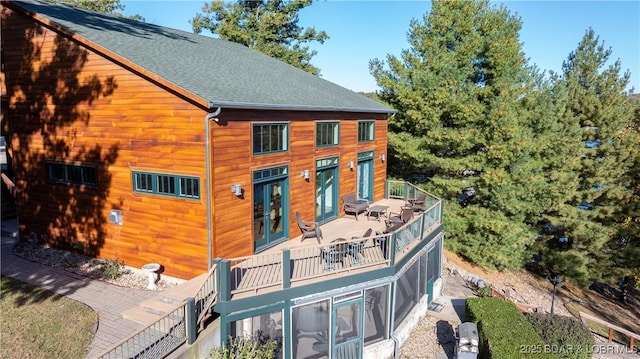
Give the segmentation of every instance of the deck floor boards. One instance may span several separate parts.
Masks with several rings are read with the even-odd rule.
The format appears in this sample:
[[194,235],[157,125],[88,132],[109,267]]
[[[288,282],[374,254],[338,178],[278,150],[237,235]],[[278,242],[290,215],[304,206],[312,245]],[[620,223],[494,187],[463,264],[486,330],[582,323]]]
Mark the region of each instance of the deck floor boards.
[[[373,233],[385,231],[384,215],[380,220],[361,215],[357,221],[353,216],[341,217],[321,225],[323,236],[320,245],[315,241],[303,242],[300,236],[272,248],[262,253],[273,255],[266,262],[256,263],[249,259],[237,263],[232,270],[234,292],[246,292],[253,289],[258,290],[262,287],[268,286],[277,287],[282,285],[282,263],[279,254],[284,249],[289,249],[290,255],[291,277],[291,282],[303,281],[303,282],[324,280],[328,276],[335,276],[337,272],[342,272],[346,270],[368,270],[362,266],[368,267],[385,264],[388,260],[383,254],[383,250],[377,240],[373,239],[366,240],[361,252],[355,257],[354,253],[350,251],[334,259],[334,263],[327,263],[321,254],[323,248],[335,248],[335,240],[340,239],[348,243],[357,242],[368,229],[372,229]],[[405,202],[401,200],[391,199],[385,199],[371,205],[379,205],[388,206],[387,217],[391,216],[392,212],[398,213]],[[400,238],[400,246],[404,244]],[[388,248],[387,253],[392,249]]]

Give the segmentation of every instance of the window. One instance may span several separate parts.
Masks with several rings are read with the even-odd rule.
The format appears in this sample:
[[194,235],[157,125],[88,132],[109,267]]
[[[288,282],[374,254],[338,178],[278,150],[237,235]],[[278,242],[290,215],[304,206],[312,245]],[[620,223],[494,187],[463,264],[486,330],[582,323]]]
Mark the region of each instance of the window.
[[375,121],[362,121],[358,122],[358,142],[366,142],[373,141],[374,139],[375,125]]
[[81,185],[96,186],[97,184],[97,174],[95,166],[78,165],[70,164],[47,162],[47,177],[49,181],[71,184]]
[[146,193],[183,198],[191,198],[196,199],[200,198],[199,189],[199,178],[164,174],[136,172],[133,172],[133,188],[134,192]]
[[253,124],[253,154],[257,155],[270,153],[288,151],[288,124]]
[[316,124],[316,144],[318,147],[327,146],[334,146],[339,144],[339,122],[320,122]]

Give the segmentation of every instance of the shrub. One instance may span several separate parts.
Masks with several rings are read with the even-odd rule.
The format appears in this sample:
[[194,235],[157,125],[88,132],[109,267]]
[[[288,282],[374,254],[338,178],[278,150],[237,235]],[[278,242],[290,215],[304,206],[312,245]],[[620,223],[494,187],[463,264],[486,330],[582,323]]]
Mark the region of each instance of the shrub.
[[118,277],[121,273],[122,264],[115,259],[107,259],[109,260],[104,260],[101,266],[101,274],[103,278],[110,279],[114,279]]
[[555,315],[550,315],[539,313],[529,313],[525,315],[536,331],[550,348],[553,348],[560,358],[585,359],[593,357],[589,348],[592,348],[595,343],[590,331],[581,321],[573,318]]
[[228,344],[218,347],[212,349],[209,355],[209,359],[270,359],[275,358],[279,347],[278,341],[270,338],[260,332],[259,332],[253,336],[230,338]]
[[466,319],[477,323],[480,340],[480,358],[504,359],[533,357],[538,358],[557,358],[557,356],[550,354],[544,342],[524,316],[512,302],[492,297],[487,298],[467,298],[466,303]]

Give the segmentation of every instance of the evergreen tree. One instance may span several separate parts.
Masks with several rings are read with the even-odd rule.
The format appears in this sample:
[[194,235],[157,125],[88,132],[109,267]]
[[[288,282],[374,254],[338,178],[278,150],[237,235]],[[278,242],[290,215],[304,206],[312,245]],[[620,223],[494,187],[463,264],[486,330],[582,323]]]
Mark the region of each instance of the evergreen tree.
[[[630,208],[633,195],[631,169],[638,150],[637,146],[638,140],[637,131],[632,131],[633,108],[628,100],[629,95],[625,90],[629,80],[630,73],[620,75],[621,67],[620,60],[605,68],[612,52],[611,48],[606,49],[592,29],[588,29],[575,51],[570,53],[562,68],[562,76],[558,81],[558,86],[564,86],[567,93],[566,110],[563,116],[563,122],[577,124],[581,130],[580,137],[576,140],[582,144],[579,166],[576,171],[579,181],[574,199],[569,202],[575,210],[563,213],[558,222],[561,229],[556,235],[549,238],[543,256],[546,264],[584,286],[594,280],[606,280],[613,282],[625,271],[616,266],[620,258],[620,252],[625,246],[619,223],[629,217],[624,212]],[[571,137],[561,144],[572,142]]]
[[323,42],[329,37],[324,31],[316,31],[314,27],[305,29],[298,25],[298,11],[312,4],[312,0],[292,0],[288,1],[276,0],[243,0],[235,2],[226,2],[222,0],[215,0],[203,6],[201,14],[197,14],[191,21],[195,33],[199,33],[206,28],[223,39],[239,43],[294,66],[316,75],[320,71],[309,62],[316,53],[304,44],[314,41]]
[[546,156],[558,157],[555,147],[559,136],[566,131],[558,119],[563,104],[551,101],[554,88],[543,80],[536,70],[528,67],[518,39],[521,22],[503,7],[492,7],[487,0],[461,2],[434,1],[431,12],[420,21],[412,20],[408,37],[411,48],[403,51],[400,58],[389,55],[385,64],[379,60],[371,61],[370,68],[381,89],[380,97],[400,112],[389,123],[390,171],[405,177],[414,172],[427,174],[431,180],[424,187],[447,200],[445,222],[449,248],[482,265],[495,268],[519,268],[529,257],[529,248],[537,234],[535,225],[541,221],[543,213],[565,198],[573,180],[569,177],[549,191],[552,170],[561,167],[561,158],[549,165]]
[[[122,12],[126,7],[118,0],[46,0],[50,2],[60,2],[67,5],[112,16],[123,17]],[[130,19],[143,22],[145,21],[144,17],[137,14],[131,16],[125,17]]]

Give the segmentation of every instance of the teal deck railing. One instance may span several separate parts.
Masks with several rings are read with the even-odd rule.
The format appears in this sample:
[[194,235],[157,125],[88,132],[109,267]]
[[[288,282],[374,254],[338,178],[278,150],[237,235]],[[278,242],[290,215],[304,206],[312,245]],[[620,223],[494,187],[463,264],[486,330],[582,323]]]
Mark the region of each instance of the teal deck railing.
[[[361,270],[367,267],[392,266],[396,260],[401,259],[407,249],[428,236],[442,221],[442,201],[408,182],[388,180],[386,197],[407,200],[417,198],[421,192],[427,195],[425,202],[427,210],[417,215],[409,222],[392,233],[375,235],[367,238],[358,238],[335,243],[283,249],[279,252],[220,260],[228,271],[229,290],[228,299],[238,294],[269,289],[285,289],[314,278],[348,274],[353,270]],[[221,268],[220,276],[225,277],[227,270]],[[285,267],[282,263],[289,263]]]
[[189,298],[183,303],[176,305],[175,309],[145,328],[140,330],[117,344],[112,348],[97,357],[105,359],[120,358],[155,359],[164,357],[182,345],[186,342],[190,344],[195,341],[197,333],[197,325],[203,323],[208,311],[213,305],[217,296],[217,285],[216,266],[213,266],[208,272],[202,285],[193,298]]
[[166,356],[184,343],[193,343],[197,334],[197,326],[202,323],[218,297],[222,300],[232,300],[234,295],[256,293],[261,290],[277,290],[302,285],[309,285],[309,280],[316,278],[346,275],[355,270],[359,271],[393,265],[420,242],[427,240],[436,228],[442,224],[442,201],[408,182],[388,180],[386,188],[386,198],[407,200],[417,198],[420,193],[428,195],[425,202],[427,210],[417,215],[410,221],[392,233],[378,234],[365,238],[357,238],[337,243],[282,249],[282,251],[228,259],[217,259],[197,293],[161,319],[124,340],[99,358],[160,358]]
[[135,334],[121,342],[105,353],[99,356],[99,358],[132,358],[149,359],[162,358],[186,342],[188,333],[187,326],[187,316],[189,312],[194,312],[193,302],[187,302],[176,307],[176,309],[161,318],[149,326],[135,333]]

